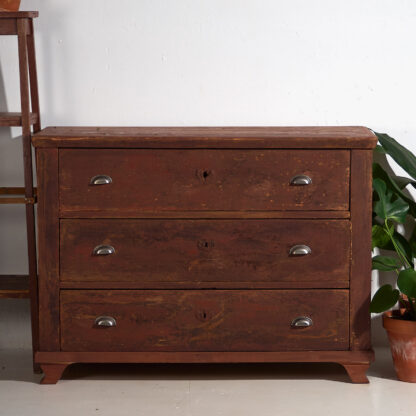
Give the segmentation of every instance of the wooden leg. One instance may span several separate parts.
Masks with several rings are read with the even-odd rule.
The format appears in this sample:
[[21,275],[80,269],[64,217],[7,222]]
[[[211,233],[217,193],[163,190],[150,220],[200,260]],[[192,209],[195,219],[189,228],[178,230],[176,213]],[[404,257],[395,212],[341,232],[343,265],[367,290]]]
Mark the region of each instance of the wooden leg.
[[40,366],[43,371],[44,375],[44,376],[41,381],[41,384],[55,384],[58,382],[62,375],[68,364],[41,364]]
[[367,364],[347,364],[341,363],[350,377],[352,383],[369,383],[369,381],[366,375],[366,373],[370,365],[369,363]]

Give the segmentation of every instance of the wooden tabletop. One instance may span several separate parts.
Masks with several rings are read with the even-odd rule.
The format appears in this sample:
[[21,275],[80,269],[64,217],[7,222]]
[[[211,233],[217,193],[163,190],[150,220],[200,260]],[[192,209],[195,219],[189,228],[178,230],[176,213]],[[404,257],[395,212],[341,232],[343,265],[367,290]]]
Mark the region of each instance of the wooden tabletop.
[[313,127],[49,127],[42,130],[33,137],[33,144],[37,147],[103,147],[174,148],[216,148],[313,148],[374,148],[377,141],[373,132],[365,127],[318,127]]
[[16,12],[6,11],[1,11],[0,9],[0,19],[3,18],[34,18],[38,17],[39,13],[38,11],[20,11]]

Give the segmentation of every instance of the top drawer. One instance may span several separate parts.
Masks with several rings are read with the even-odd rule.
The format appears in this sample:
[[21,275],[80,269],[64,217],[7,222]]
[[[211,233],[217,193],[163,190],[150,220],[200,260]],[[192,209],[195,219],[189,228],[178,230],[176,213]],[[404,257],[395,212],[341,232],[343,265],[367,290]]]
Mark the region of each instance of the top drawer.
[[[173,211],[243,211],[308,210],[349,210],[349,184],[350,150],[279,150],[197,149],[193,150],[171,149],[65,149],[59,151],[60,210],[62,215],[75,214],[110,216],[136,215],[141,212]],[[293,178],[303,174],[297,185]],[[102,178],[94,179],[98,175],[106,175]]]

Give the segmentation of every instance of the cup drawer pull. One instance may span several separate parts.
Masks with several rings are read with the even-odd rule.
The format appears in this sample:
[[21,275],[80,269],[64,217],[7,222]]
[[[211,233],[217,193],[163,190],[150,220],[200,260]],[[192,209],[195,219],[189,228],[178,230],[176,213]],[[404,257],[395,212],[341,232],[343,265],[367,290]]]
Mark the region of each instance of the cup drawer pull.
[[115,253],[115,248],[109,245],[99,245],[94,248],[93,253],[94,256],[104,256],[111,255]]
[[293,328],[305,328],[309,327],[313,325],[313,322],[311,318],[302,316],[296,318],[292,321],[291,326]]
[[110,184],[112,183],[112,179],[110,176],[106,175],[97,175],[93,177],[92,177],[90,181],[90,185],[103,185]]
[[306,245],[296,245],[292,247],[291,247],[289,251],[289,255],[292,256],[303,256],[311,254],[311,252],[312,252],[310,247]]
[[302,186],[309,185],[312,183],[312,179],[309,176],[305,175],[301,174],[303,175],[297,175],[292,178],[290,182],[291,185],[298,186]]
[[101,327],[115,327],[116,325],[116,319],[110,316],[100,316],[95,319],[95,325]]

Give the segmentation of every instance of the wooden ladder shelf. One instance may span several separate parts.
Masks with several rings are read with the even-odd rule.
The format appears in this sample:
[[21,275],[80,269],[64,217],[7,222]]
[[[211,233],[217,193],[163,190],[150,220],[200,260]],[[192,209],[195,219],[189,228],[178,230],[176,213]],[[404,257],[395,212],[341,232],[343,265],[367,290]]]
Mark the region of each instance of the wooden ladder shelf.
[[29,267],[28,275],[0,275],[0,298],[30,298],[31,303],[32,337],[33,348],[34,352],[38,350],[38,338],[37,317],[38,311],[36,242],[34,208],[36,201],[36,189],[33,184],[32,147],[31,142],[32,134],[41,130],[35,48],[33,20],[38,16],[38,12],[34,11],[6,12],[0,10],[0,35],[16,35],[18,40],[21,110],[20,112],[0,112],[0,127],[22,127],[22,139],[24,170],[24,187],[0,187],[0,204],[24,204],[26,209],[26,219]]

